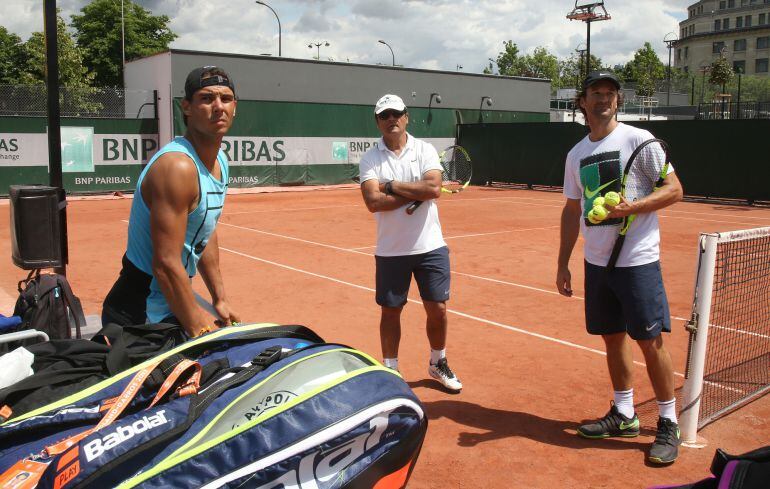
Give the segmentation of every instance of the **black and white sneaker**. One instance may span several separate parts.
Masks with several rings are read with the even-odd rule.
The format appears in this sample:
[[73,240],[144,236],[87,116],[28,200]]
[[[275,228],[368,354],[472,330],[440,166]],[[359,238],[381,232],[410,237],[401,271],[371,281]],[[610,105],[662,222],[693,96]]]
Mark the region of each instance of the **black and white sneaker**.
[[600,439],[612,437],[635,437],[639,435],[640,431],[640,425],[639,420],[636,414],[629,418],[620,413],[615,404],[611,400],[611,409],[604,417],[592,422],[582,425],[577,429],[578,435],[585,438],[592,439]]
[[437,364],[429,364],[428,372],[430,376],[438,381],[446,388],[452,391],[459,392],[462,388],[462,384],[449,367],[446,358],[441,358]]

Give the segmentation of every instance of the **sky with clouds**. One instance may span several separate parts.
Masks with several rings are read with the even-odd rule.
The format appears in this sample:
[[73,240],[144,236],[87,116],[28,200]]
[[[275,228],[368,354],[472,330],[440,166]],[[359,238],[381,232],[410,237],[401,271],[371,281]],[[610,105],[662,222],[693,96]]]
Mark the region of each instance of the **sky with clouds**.
[[[576,3],[565,0],[266,0],[280,17],[282,30],[282,53],[284,57],[309,59],[316,55],[317,47],[307,48],[310,43],[330,43],[320,47],[320,59],[368,64],[391,64],[391,51],[377,40],[385,40],[393,49],[396,63],[411,68],[457,70],[460,65],[465,72],[480,72],[503,48],[503,41],[513,40],[523,52],[531,53],[537,46],[543,46],[560,58],[569,57],[580,44],[585,43],[586,23],[565,19]],[[170,28],[180,36],[172,43],[172,48],[216,52],[278,55],[278,33],[276,18],[269,9],[250,0],[134,0],[156,15],[167,15],[170,19]],[[665,63],[668,55],[663,39],[669,32],[679,32],[678,23],[686,17],[687,6],[695,0],[607,0],[604,5],[613,19],[591,25],[591,52],[610,65],[627,62],[644,42],[650,42]],[[43,2],[39,0],[0,0],[0,24],[26,40],[32,32],[43,30]],[[91,0],[58,0],[57,4],[67,21]]]

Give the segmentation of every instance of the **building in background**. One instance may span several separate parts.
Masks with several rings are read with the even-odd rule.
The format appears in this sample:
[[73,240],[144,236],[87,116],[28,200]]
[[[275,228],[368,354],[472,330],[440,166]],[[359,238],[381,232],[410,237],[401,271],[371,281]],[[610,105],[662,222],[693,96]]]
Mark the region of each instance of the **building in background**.
[[736,72],[753,75],[767,76],[769,71],[770,49],[770,0],[703,0],[688,6],[688,18],[680,23],[679,39],[675,46],[675,67],[694,74],[712,63],[718,56],[724,55],[732,65]]

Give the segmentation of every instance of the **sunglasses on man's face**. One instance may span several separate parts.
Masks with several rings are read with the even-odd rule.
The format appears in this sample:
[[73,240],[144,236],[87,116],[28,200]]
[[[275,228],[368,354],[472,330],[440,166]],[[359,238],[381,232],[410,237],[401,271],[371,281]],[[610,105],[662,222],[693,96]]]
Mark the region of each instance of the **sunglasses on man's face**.
[[400,111],[402,112],[392,110],[388,110],[377,114],[377,118],[384,121],[384,120],[388,120],[389,118],[393,117],[397,119],[401,118],[406,112],[404,111]]

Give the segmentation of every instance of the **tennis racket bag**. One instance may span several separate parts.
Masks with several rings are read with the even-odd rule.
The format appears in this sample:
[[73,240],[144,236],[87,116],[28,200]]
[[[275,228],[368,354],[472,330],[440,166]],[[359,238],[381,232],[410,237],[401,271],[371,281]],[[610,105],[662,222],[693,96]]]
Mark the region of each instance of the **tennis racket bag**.
[[420,403],[399,375],[361,352],[341,345],[326,344],[308,328],[250,325],[222,329],[187,343],[74,395],[0,425],[0,486],[28,472],[40,488],[119,487],[173,487],[334,488],[373,487],[384,480],[391,487],[404,487],[418,455],[428,425]]
[[770,445],[739,455],[729,455],[721,449],[717,449],[711,464],[711,472],[713,476],[695,483],[680,485],[655,486],[649,489],[767,489],[770,485]]

